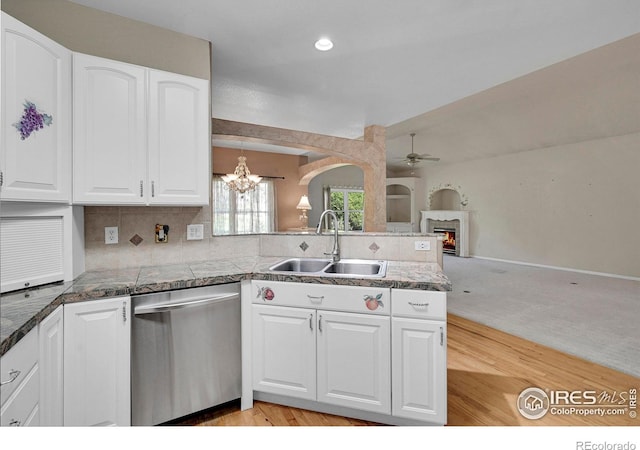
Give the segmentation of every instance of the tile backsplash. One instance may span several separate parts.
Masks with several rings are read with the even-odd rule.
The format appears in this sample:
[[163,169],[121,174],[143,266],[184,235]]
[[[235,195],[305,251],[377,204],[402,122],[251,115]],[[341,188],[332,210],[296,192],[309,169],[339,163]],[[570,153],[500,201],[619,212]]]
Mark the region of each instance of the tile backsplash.
[[[322,235],[281,233],[277,234],[234,236],[211,236],[211,213],[209,207],[92,207],[86,206],[85,211],[85,262],[86,270],[116,269],[221,259],[232,257],[257,256],[321,257],[332,248],[333,234],[327,233]],[[442,253],[438,250],[441,245],[435,235],[420,236],[374,233],[370,234],[340,234],[341,253],[343,258],[355,258],[436,262],[441,263]],[[204,224],[204,236],[202,240],[187,240],[187,224]],[[169,225],[169,240],[165,243],[155,243],[155,224]],[[104,227],[118,227],[118,244],[104,244]],[[431,251],[415,251],[413,242],[418,239],[430,241]]]

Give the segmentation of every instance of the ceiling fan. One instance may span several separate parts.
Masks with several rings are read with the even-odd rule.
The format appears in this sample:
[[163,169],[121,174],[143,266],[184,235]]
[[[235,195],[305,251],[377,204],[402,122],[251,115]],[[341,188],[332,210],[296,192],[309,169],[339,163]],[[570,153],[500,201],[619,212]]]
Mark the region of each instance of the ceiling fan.
[[431,155],[425,154],[418,154],[414,152],[414,137],[417,133],[411,133],[410,135],[412,140],[411,147],[411,153],[407,154],[402,161],[411,167],[415,166],[417,164],[421,161],[438,161],[441,159],[437,157],[432,157]]

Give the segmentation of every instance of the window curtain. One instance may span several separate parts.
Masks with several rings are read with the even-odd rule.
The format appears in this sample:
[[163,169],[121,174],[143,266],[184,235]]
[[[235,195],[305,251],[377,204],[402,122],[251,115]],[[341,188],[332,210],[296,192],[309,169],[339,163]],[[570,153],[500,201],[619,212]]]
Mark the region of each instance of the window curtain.
[[264,179],[257,185],[255,189],[244,193],[239,193],[229,189],[224,181],[218,176],[214,176],[212,182],[213,216],[212,223],[213,235],[265,233],[276,231],[276,195],[274,182],[270,179]]

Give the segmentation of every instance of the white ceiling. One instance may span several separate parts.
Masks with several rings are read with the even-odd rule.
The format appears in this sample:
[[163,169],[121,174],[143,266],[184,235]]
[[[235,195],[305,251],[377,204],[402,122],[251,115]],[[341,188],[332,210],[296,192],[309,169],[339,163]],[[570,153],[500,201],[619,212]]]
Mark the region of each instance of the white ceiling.
[[[595,63],[596,78],[574,66],[568,78],[561,67],[550,74],[540,69],[640,32],[640,0],[270,0],[73,0],[74,2],[212,41],[212,105],[214,117],[352,138],[361,136],[365,126],[374,124],[388,126],[388,161],[392,164],[410,150],[409,132],[416,131],[415,151],[419,153],[431,153],[442,158],[442,163],[485,156],[502,151],[521,151],[537,146],[550,146],[569,138],[581,140],[586,130],[557,131],[548,136],[539,132],[560,127],[569,112],[565,109],[560,116],[546,117],[558,97],[563,97],[562,107],[570,109],[598,106],[597,99],[606,97],[597,86],[600,81],[615,89],[615,79]],[[335,45],[330,52],[318,52],[312,45],[321,36],[331,37]],[[574,104],[582,98],[579,89],[592,90],[595,86],[600,94],[582,106]],[[625,83],[637,83],[637,64],[631,72],[621,66]],[[533,130],[521,125],[542,114],[546,120]],[[505,137],[497,133],[506,123],[514,125]],[[638,59],[638,40],[632,58]],[[524,114],[519,122],[513,114]],[[508,82],[533,72],[531,76]]]

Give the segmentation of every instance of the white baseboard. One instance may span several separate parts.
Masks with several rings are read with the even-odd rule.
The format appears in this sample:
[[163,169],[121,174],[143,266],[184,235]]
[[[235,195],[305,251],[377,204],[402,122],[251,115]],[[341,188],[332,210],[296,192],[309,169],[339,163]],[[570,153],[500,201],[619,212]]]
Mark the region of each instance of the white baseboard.
[[540,264],[525,262],[501,259],[497,258],[487,257],[475,255],[471,255],[472,258],[474,258],[492,261],[508,263],[536,267],[573,272],[586,274],[600,276],[636,281],[640,281],[640,277],[635,277],[616,274],[607,273],[583,270],[579,269],[570,268]]

